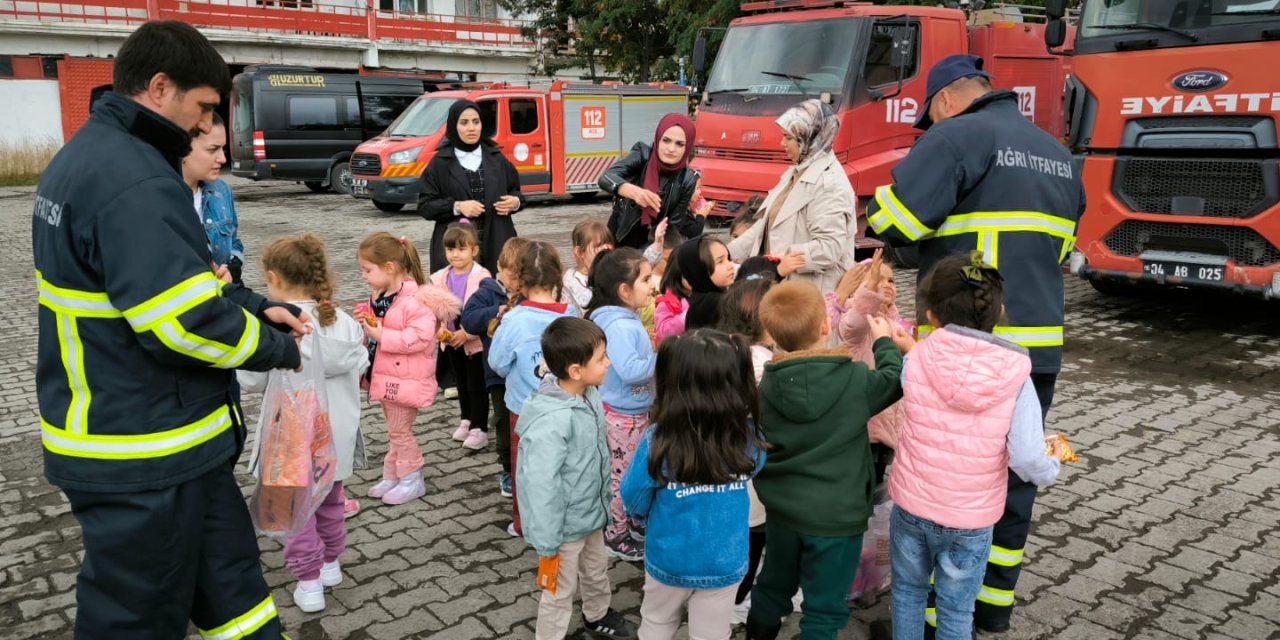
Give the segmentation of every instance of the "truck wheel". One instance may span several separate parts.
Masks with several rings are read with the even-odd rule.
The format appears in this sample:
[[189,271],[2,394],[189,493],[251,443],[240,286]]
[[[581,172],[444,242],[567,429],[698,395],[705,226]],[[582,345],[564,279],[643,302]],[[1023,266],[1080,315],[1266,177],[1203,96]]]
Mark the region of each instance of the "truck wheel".
[[324,193],[330,190],[328,185],[320,181],[304,181],[304,185],[313,193]]
[[919,266],[918,247],[914,246],[894,247],[886,244],[883,251],[884,257],[895,267],[905,269],[917,269]]
[[385,202],[374,200],[373,203],[376,208],[384,212],[398,212],[405,206],[403,203]]
[[339,194],[346,195],[350,195],[352,190],[352,180],[349,163],[344,161],[336,164],[331,168],[329,176],[329,184],[333,191]]

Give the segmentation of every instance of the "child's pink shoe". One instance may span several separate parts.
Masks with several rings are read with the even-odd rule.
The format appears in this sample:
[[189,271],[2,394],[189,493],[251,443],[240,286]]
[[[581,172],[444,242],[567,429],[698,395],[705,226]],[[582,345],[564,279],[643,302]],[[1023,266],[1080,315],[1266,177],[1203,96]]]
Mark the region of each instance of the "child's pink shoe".
[[463,442],[467,440],[471,430],[471,421],[467,420],[462,420],[459,426],[452,435],[452,440],[459,442]]
[[344,519],[350,518],[356,515],[360,509],[359,501],[353,498],[349,498],[344,501],[344,507],[343,511]]
[[400,479],[397,484],[383,495],[382,499],[385,504],[392,505],[399,505],[407,503],[422,497],[425,493],[425,484],[420,470]]
[[397,480],[395,479],[384,478],[384,479],[369,489],[368,496],[376,499],[384,497],[385,494],[397,485]]

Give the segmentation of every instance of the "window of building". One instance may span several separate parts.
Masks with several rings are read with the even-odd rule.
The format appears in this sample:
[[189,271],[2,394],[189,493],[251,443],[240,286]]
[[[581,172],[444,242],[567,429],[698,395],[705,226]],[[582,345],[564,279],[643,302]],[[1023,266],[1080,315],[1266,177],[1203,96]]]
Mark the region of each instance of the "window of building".
[[917,75],[919,60],[919,27],[916,23],[905,27],[901,22],[886,22],[877,24],[873,27],[865,65],[863,70],[866,86],[870,88],[879,87],[894,83],[898,81],[897,68],[893,63],[894,41],[895,33],[904,28],[909,36],[909,47],[908,60],[903,73],[903,81]]
[[340,129],[337,110],[338,104],[336,96],[290,96],[287,100],[287,120],[289,129]]
[[498,9],[496,0],[455,0],[455,14],[460,18],[495,19],[498,17],[497,12]]
[[530,134],[536,132],[539,127],[539,121],[536,99],[514,98],[509,100],[509,113],[511,133],[517,135]]
[[44,79],[58,79],[58,69],[57,64],[60,58],[54,57],[44,57],[42,60],[42,67]]
[[4,55],[0,57],[0,77],[13,77],[14,75],[12,56]]

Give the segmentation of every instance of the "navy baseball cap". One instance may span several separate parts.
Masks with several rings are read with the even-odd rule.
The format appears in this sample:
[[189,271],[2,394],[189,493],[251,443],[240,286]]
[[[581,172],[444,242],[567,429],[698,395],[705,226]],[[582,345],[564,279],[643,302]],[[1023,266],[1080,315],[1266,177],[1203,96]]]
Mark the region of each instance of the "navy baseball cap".
[[990,79],[989,74],[982,70],[984,62],[979,56],[968,54],[955,54],[945,58],[936,64],[929,72],[927,80],[927,95],[919,117],[913,126],[922,130],[927,130],[933,123],[929,115],[932,100],[939,91],[956,81],[963,78],[979,76]]

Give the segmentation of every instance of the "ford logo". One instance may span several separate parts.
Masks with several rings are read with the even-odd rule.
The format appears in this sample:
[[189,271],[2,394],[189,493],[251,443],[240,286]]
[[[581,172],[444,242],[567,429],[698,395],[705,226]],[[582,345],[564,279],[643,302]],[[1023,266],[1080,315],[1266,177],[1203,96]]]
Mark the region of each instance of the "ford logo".
[[1182,73],[1174,78],[1171,83],[1174,89],[1185,92],[1205,92],[1220,88],[1229,81],[1226,75],[1214,71],[1201,70]]

